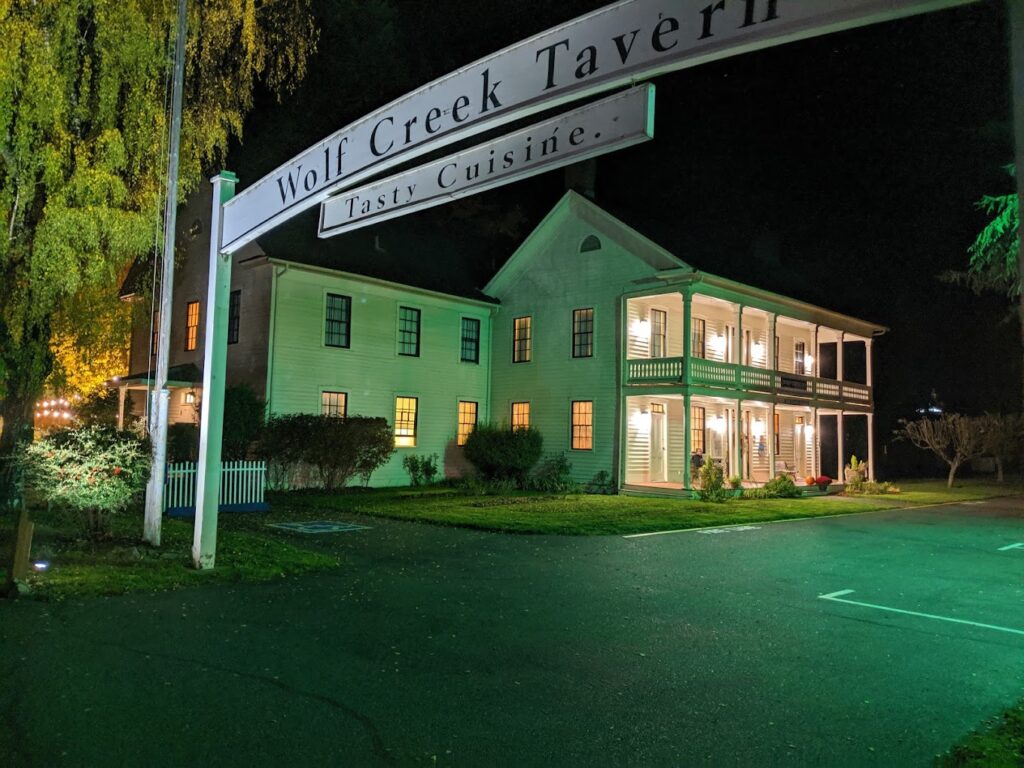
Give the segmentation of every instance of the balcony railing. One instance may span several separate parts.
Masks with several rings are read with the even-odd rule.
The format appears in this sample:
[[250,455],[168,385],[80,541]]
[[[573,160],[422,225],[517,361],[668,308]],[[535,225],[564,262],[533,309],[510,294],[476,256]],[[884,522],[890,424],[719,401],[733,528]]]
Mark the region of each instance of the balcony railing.
[[688,362],[682,357],[627,359],[627,385],[673,384],[686,383],[699,386],[768,393],[819,400],[841,401],[870,405],[873,399],[871,388],[863,384],[841,381],[738,365],[699,358],[691,358]]

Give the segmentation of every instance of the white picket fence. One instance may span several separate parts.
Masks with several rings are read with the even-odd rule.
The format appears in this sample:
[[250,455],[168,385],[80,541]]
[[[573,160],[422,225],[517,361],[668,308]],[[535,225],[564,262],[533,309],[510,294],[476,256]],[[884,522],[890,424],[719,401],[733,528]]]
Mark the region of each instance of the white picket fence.
[[[222,463],[219,503],[221,507],[232,508],[253,508],[265,504],[264,495],[266,480],[266,465],[264,461],[234,461]],[[171,510],[194,509],[196,496],[197,464],[193,462],[169,463],[167,467],[164,500],[164,511]]]

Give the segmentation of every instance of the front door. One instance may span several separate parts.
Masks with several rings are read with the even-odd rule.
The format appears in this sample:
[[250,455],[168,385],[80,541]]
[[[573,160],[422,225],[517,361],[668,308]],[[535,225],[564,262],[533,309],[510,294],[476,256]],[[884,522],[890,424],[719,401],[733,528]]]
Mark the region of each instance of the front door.
[[653,403],[651,407],[650,471],[650,482],[667,482],[667,429],[665,409],[663,404]]

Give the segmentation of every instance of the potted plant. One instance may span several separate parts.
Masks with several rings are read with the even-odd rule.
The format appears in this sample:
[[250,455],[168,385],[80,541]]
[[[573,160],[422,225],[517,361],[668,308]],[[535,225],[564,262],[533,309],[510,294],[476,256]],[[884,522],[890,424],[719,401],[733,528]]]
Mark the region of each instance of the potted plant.
[[815,478],[815,483],[820,491],[827,492],[828,487],[832,483],[832,479],[826,475],[821,475]]
[[864,482],[867,474],[867,467],[866,462],[859,461],[857,457],[853,455],[848,465],[844,468],[845,482],[848,485],[856,485]]

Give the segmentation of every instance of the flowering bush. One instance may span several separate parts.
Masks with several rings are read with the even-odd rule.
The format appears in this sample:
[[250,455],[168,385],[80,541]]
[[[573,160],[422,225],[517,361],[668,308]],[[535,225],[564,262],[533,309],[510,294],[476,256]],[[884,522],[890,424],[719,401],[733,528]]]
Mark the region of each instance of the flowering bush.
[[828,487],[832,482],[832,478],[826,475],[821,475],[816,478],[814,482],[820,489],[824,489]]
[[26,447],[24,459],[27,482],[49,502],[69,509],[78,514],[88,535],[92,538],[101,538],[109,532],[109,515],[123,512],[146,485],[150,469],[150,455],[147,441],[131,433],[95,425],[55,432]]

